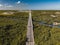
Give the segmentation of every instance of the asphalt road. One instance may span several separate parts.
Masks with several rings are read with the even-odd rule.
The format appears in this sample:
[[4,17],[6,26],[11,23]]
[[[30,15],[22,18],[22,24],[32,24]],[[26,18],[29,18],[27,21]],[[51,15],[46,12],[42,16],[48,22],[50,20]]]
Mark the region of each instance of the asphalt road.
[[29,16],[27,28],[27,38],[26,45],[34,45],[34,39],[33,30],[33,26],[32,21],[31,10],[29,13]]

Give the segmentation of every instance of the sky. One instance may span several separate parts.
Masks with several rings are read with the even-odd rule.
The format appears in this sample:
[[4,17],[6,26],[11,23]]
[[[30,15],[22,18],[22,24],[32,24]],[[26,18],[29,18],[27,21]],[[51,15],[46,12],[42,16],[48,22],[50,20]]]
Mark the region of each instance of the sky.
[[31,10],[60,10],[60,0],[0,0],[0,10],[28,10],[26,9]]

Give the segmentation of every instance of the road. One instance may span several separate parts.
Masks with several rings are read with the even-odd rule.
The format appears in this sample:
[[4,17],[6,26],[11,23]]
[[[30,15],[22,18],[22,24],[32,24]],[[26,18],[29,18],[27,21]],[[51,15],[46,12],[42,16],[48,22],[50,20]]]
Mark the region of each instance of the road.
[[34,38],[33,31],[33,27],[32,20],[31,11],[29,11],[29,16],[27,28],[27,38],[26,45],[34,45]]

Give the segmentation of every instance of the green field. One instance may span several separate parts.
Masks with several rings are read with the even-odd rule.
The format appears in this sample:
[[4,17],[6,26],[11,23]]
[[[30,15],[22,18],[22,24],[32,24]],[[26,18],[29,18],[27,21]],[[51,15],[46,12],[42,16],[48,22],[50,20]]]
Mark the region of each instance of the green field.
[[[53,22],[59,22],[60,23],[60,15],[59,14],[55,14],[56,11],[34,11],[32,12],[32,16],[33,16],[33,24],[34,24],[34,38],[35,38],[35,45],[60,45],[60,27],[58,27],[59,25],[56,26],[48,26],[53,24]],[[51,15],[57,16],[56,17],[52,17]],[[43,12],[46,12],[46,13],[43,13]],[[59,10],[58,12],[60,12]],[[41,22],[43,22],[41,23]],[[46,23],[44,24],[44,23]],[[42,23],[43,23],[43,24]]]
[[[0,14],[0,45],[26,45],[26,35],[27,29],[28,17],[30,15],[26,12],[21,12],[15,11],[11,10],[13,11],[9,10],[8,11],[4,10],[2,11],[1,9]],[[57,15],[56,12],[60,12],[60,11],[54,10],[56,11],[50,10],[33,10],[32,13],[33,29],[34,29],[33,32],[34,30],[34,35],[35,45],[60,45],[60,25],[54,26],[53,23],[55,22],[60,23],[60,14],[58,13]],[[4,12],[16,12],[14,13],[9,15],[8,13],[7,15],[5,14],[6,15],[2,14]],[[54,16],[51,16],[52,15]]]
[[[27,29],[26,29],[28,18],[28,13],[24,13],[16,12],[12,15],[0,15],[0,45],[25,45],[26,41],[26,33]],[[2,12],[3,12],[3,11],[2,10]]]

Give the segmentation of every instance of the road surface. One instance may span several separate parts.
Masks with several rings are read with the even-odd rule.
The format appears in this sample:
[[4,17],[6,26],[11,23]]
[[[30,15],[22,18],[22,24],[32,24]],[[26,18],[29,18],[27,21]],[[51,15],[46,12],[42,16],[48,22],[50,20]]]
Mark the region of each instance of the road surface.
[[29,16],[27,28],[27,38],[26,45],[34,45],[34,40],[33,29],[32,19],[31,14],[31,10],[29,13]]

